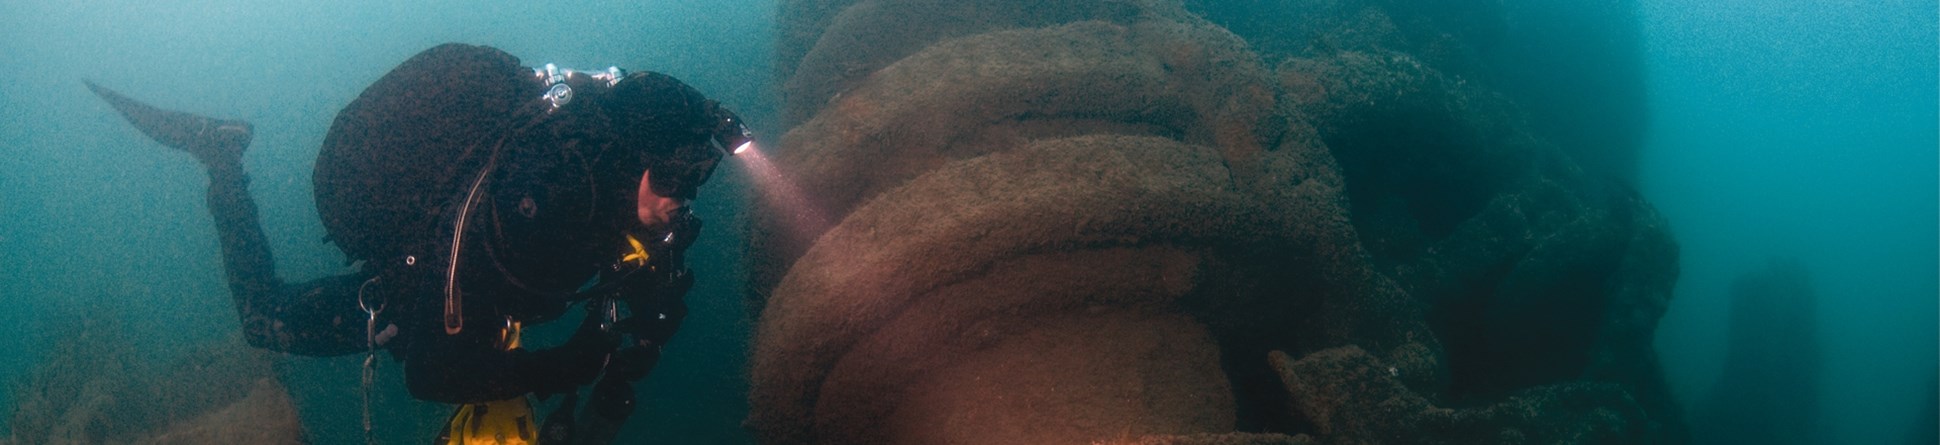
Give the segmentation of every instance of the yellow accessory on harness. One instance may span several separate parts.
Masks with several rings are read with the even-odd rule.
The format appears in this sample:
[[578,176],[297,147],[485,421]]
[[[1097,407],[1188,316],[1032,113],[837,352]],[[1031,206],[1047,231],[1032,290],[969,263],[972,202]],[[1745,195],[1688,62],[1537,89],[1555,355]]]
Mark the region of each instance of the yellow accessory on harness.
[[[447,445],[536,445],[538,432],[529,398],[522,395],[510,399],[461,405],[448,422],[447,427],[435,443]],[[499,338],[499,348],[510,351],[519,347],[522,328],[521,323],[508,318]]]
[[506,325],[501,331],[497,345],[501,350],[510,351],[519,348],[522,331],[522,323],[511,319],[508,316]]
[[650,257],[649,253],[645,249],[643,244],[631,234],[627,234],[626,239],[631,248],[631,252],[624,254],[621,259],[622,262],[632,263],[636,266],[642,266],[646,265]]

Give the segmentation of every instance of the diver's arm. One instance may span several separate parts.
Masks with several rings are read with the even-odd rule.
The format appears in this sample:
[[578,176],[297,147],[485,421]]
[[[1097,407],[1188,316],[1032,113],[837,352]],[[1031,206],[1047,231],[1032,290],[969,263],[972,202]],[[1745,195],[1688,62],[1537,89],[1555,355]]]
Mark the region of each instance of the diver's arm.
[[418,399],[447,403],[475,403],[500,400],[531,393],[563,393],[591,383],[617,345],[616,337],[600,329],[598,318],[589,316],[565,344],[549,349],[535,350],[520,348],[505,351],[498,329],[465,329],[456,334],[446,334],[438,324],[424,323],[417,335],[400,336],[410,344],[403,348],[407,389]]
[[539,350],[529,350],[523,349],[512,351],[512,363],[521,385],[527,393],[555,393],[570,392],[593,382],[608,359],[619,345],[618,336],[601,330],[598,316],[589,316],[582,324],[572,338],[564,344],[554,348]]
[[[595,384],[588,411],[601,419],[583,426],[597,431],[600,424],[618,425],[630,414],[633,401],[630,383],[644,378],[657,363],[662,346],[672,337],[687,313],[684,296],[693,284],[693,275],[681,267],[673,273],[644,275],[620,287],[614,295],[631,305],[634,316],[616,323],[611,331],[602,328],[600,311],[590,310],[573,336],[565,344],[552,348],[503,350],[493,329],[467,329],[453,336],[439,331],[426,331],[421,344],[406,348],[406,381],[414,398],[449,403],[475,403],[508,398],[524,394],[570,393],[587,384]],[[621,348],[622,333],[632,338],[626,347]],[[677,259],[678,255],[662,256]]]
[[[399,336],[411,343],[404,348],[406,384],[414,398],[445,403],[475,403],[504,399],[530,393],[568,393],[597,380],[587,412],[601,420],[582,427],[597,430],[600,422],[618,425],[630,414],[633,403],[630,382],[644,378],[657,362],[661,345],[668,341],[687,312],[682,297],[692,285],[691,273],[674,274],[671,281],[650,280],[622,288],[620,295],[635,303],[658,302],[660,307],[650,310],[635,305],[635,317],[619,322],[613,331],[601,330],[598,311],[589,313],[571,339],[559,347],[537,350],[526,349],[502,350],[496,329],[466,329],[454,335],[447,335],[434,323],[423,323],[419,335]],[[620,349],[620,332],[632,335],[631,345]],[[652,311],[651,319],[639,316]],[[585,437],[601,437],[594,432]]]

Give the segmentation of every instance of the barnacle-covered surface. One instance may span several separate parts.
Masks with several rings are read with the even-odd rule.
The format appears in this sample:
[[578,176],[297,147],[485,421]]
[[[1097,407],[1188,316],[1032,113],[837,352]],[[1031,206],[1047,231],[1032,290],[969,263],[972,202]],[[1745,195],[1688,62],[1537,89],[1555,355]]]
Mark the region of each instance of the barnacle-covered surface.
[[789,126],[774,163],[805,197],[766,195],[753,227],[750,296],[761,315],[753,359],[750,427],[770,443],[1618,443],[1681,441],[1682,424],[1660,381],[1649,339],[1675,280],[1676,248],[1654,211],[1618,181],[1586,170],[1545,121],[1530,123],[1526,94],[1507,94],[1480,45],[1450,30],[1479,20],[1469,14],[1383,1],[1300,2],[1298,26],[1237,34],[1205,17],[1232,21],[1234,6],[1154,0],[945,2],[865,0],[784,2],[778,51]]

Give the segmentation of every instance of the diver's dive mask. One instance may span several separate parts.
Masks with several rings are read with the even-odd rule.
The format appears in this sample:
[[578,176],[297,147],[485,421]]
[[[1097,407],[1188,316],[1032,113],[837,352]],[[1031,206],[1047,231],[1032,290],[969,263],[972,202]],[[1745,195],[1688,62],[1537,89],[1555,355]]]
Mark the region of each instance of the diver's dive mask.
[[751,149],[754,145],[751,132],[735,114],[709,99],[703,106],[707,111],[709,128],[704,129],[705,140],[699,144],[675,149],[671,155],[652,154],[648,156],[665,156],[668,158],[644,161],[651,173],[649,186],[655,194],[666,197],[686,199],[694,199],[697,194],[697,188],[708,181],[722,158],[737,155]]

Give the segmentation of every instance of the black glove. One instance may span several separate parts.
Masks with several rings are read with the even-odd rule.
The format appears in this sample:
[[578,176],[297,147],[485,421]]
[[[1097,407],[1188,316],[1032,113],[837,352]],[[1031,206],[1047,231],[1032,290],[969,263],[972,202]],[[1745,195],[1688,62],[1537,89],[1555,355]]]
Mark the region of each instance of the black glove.
[[683,212],[671,217],[666,228],[666,235],[655,241],[657,253],[682,253],[696,241],[703,228],[703,220],[689,212]]
[[575,431],[575,409],[578,403],[578,392],[567,392],[556,410],[546,417],[540,429],[539,438],[539,444],[572,444]]
[[618,423],[623,421],[633,412],[636,402],[633,389],[629,383],[621,380],[608,378],[602,379],[595,385],[590,393],[587,408],[590,413]]
[[631,316],[619,322],[616,330],[631,335],[636,343],[650,344],[657,347],[666,345],[678,330],[688,311],[684,298],[694,285],[694,275],[686,269],[677,269],[651,288],[639,289],[622,289],[623,295],[628,295],[627,301]]
[[641,380],[646,377],[657,364],[660,357],[660,350],[658,346],[644,345],[634,345],[616,352],[609,361],[602,382],[611,380],[628,382]]
[[531,352],[522,362],[531,369],[526,374],[531,377],[534,392],[565,392],[577,387],[592,383],[598,377],[608,358],[621,345],[618,334],[605,331],[600,328],[602,314],[596,310],[589,310],[588,315],[576,332],[566,343],[555,348]]
[[626,420],[636,408],[636,401],[633,389],[629,383],[609,377],[600,380],[591,390],[584,414],[572,436],[577,444],[609,444],[615,441]]

